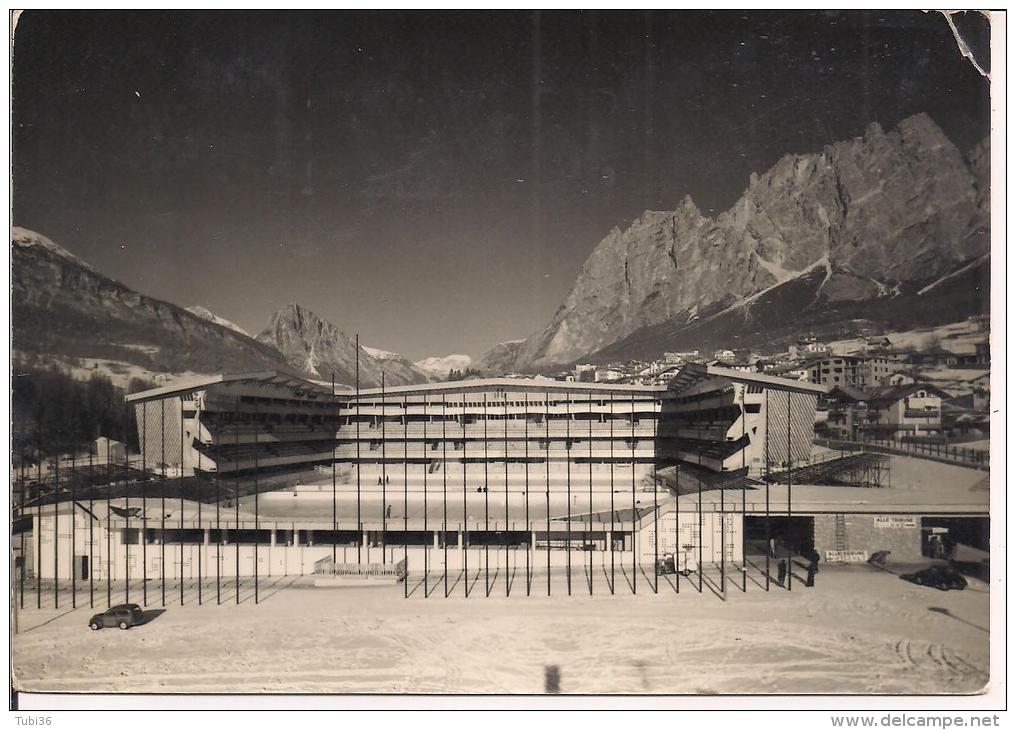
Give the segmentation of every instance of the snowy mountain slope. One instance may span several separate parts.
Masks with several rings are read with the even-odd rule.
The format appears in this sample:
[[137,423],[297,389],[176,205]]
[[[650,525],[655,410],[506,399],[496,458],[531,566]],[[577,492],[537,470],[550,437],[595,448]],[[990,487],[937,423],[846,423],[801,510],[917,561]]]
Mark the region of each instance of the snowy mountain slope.
[[247,337],[252,337],[249,333],[239,326],[232,322],[215,314],[203,306],[193,306],[185,308],[191,313],[201,318],[232,330]]
[[333,376],[337,384],[353,385],[359,372],[360,387],[380,387],[382,372],[387,385],[416,384],[430,382],[432,378],[401,355],[360,345],[358,356],[355,339],[315,313],[294,302],[272,314],[268,327],[257,335],[257,340],[278,350],[285,356],[287,363],[305,377],[328,382]]
[[472,364],[472,359],[469,355],[459,354],[452,354],[444,357],[429,357],[414,363],[416,367],[436,378],[441,379],[446,378],[451,370],[464,370]]

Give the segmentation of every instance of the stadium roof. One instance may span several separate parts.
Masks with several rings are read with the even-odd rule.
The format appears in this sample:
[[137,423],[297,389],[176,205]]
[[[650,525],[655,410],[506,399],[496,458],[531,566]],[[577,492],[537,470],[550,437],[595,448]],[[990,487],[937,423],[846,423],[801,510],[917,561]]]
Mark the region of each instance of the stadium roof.
[[180,378],[165,386],[128,395],[127,402],[141,402],[160,399],[204,389],[216,384],[249,382],[261,385],[277,385],[289,387],[309,397],[332,396],[332,390],[328,387],[280,371],[268,370],[243,373],[196,376]]
[[[662,394],[665,390],[664,386],[632,384],[615,384],[544,379],[502,378],[478,378],[469,380],[394,386],[384,388],[384,394],[400,394],[451,391],[487,390],[494,387],[515,390],[527,390],[541,392],[553,390],[558,391],[618,392],[631,393]],[[382,388],[362,388],[359,392],[360,396],[367,395],[381,395]],[[343,395],[350,395],[347,391]]]
[[826,394],[830,387],[794,379],[782,378],[762,373],[733,369],[713,364],[688,363],[669,381],[668,390],[678,392],[683,391],[702,381],[718,377],[725,378],[736,382],[755,383],[776,389],[819,394]]

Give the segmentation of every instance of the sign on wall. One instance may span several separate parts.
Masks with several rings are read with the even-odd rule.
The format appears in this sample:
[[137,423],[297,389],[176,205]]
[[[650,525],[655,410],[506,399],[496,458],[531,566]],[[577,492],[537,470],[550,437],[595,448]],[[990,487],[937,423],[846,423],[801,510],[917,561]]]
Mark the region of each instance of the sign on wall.
[[882,515],[874,517],[874,528],[890,528],[913,529],[918,528],[917,518],[913,516],[903,516]]
[[855,563],[866,562],[868,558],[867,551],[861,550],[826,550],[826,563]]

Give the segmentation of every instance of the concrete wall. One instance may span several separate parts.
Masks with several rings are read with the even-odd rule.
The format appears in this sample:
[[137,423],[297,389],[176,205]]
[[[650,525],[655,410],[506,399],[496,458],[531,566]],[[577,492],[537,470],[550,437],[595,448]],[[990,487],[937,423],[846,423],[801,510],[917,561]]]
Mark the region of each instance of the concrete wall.
[[[820,514],[814,516],[815,536],[815,547],[824,562],[832,562],[830,552],[845,551],[856,553],[863,552],[863,556],[855,556],[853,560],[865,560],[877,551],[890,551],[888,561],[902,563],[922,562],[921,549],[921,520],[920,515]],[[841,522],[838,536],[837,517]]]
[[[259,577],[311,575],[317,561],[332,555],[332,544],[306,545],[247,545],[185,544],[123,544],[121,530],[108,531],[93,521],[90,542],[88,517],[78,513],[72,541],[71,514],[59,515],[59,539],[54,541],[53,515],[41,517],[41,551],[37,562],[32,551],[26,549],[37,573],[44,579],[53,579],[54,569],[59,580],[69,581],[76,569],[79,581],[87,581],[80,570],[81,557],[87,555],[93,581],[124,580],[129,572],[131,580],[160,580],[164,573],[166,580],[207,578],[255,575],[255,557]],[[696,512],[680,513],[680,541],[676,540],[675,512],[661,513],[657,522],[660,543],[654,545],[654,526],[651,521],[637,534],[636,553],[638,563],[651,566],[655,557],[683,551],[694,565],[699,562],[699,521]],[[703,539],[701,557],[703,564],[719,564],[723,542],[728,563],[741,561],[741,516],[727,513],[722,534],[719,514],[702,514]],[[435,545],[430,550],[416,545],[408,549],[409,570],[422,570],[425,558],[430,570],[443,571],[446,558],[449,570],[459,570],[467,560],[471,568],[481,565],[485,555],[483,546],[471,546],[467,552],[452,544],[447,551]],[[396,563],[406,556],[405,548],[399,544],[382,547],[363,544],[359,550],[360,563]],[[525,547],[490,546],[486,553],[492,570],[506,563],[524,570],[527,551]],[[336,562],[358,563],[357,545],[337,545]],[[539,549],[530,552],[530,564],[537,569],[546,567],[548,551]],[[568,561],[568,551],[556,549],[549,551],[552,567],[565,566]],[[575,548],[571,552],[571,565],[580,567],[589,563],[590,553]],[[610,565],[610,550],[593,551],[593,565]],[[627,540],[627,550],[614,550],[615,560],[631,565],[632,553]]]

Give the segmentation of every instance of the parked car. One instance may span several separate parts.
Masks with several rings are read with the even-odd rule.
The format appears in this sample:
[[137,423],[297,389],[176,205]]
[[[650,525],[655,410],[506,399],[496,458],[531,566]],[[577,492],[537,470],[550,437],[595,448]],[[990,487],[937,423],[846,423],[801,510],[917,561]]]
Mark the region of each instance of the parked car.
[[967,581],[961,574],[951,567],[943,566],[934,566],[913,573],[901,575],[901,578],[915,584],[925,586],[934,587],[944,591],[949,590],[964,590],[967,586]]
[[120,604],[109,608],[104,612],[93,615],[88,624],[93,631],[108,627],[118,627],[123,631],[142,622],[142,609],[136,604]]

